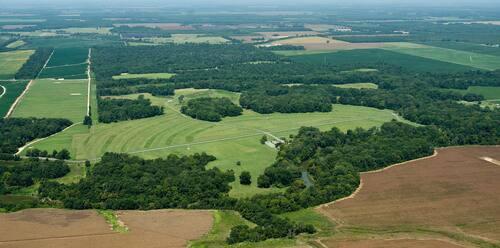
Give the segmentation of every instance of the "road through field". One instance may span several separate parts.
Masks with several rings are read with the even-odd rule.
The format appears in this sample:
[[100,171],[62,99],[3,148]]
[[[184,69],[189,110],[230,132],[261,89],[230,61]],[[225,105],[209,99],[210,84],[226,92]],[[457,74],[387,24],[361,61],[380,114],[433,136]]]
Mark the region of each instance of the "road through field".
[[88,65],[87,71],[88,83],[87,100],[87,116],[90,116],[90,107],[91,89],[91,48],[89,48],[88,57],[88,61],[87,59]]

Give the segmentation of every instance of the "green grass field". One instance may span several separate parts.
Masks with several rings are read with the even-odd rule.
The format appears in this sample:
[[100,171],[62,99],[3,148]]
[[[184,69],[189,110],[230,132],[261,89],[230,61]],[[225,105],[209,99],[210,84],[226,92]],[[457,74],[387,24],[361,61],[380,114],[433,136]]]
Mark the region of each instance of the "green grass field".
[[349,84],[341,84],[333,85],[340,88],[345,88],[362,89],[378,89],[378,85],[377,85],[373,83],[353,83]]
[[20,51],[2,52],[0,54],[0,79],[12,79],[16,73],[34,52],[33,50],[18,50]]
[[28,81],[17,81],[13,82],[9,81],[10,82],[4,82],[0,81],[0,86],[1,86],[5,87],[6,91],[4,95],[3,90],[4,89],[0,87],[0,95],[3,95],[0,99],[0,118],[5,116],[13,103],[26,87]]
[[[237,176],[244,170],[250,171],[253,178],[251,186],[242,186],[237,182],[233,183],[232,196],[240,197],[272,191],[278,191],[283,189],[257,189],[256,184],[256,178],[274,161],[276,154],[276,149],[260,144],[259,139],[267,132],[280,137],[286,137],[297,132],[301,126],[316,126],[323,130],[327,130],[335,126],[343,130],[359,127],[367,128],[380,125],[396,117],[391,111],[362,107],[342,105],[333,105],[333,112],[327,113],[269,114],[265,115],[246,110],[243,115],[236,117],[229,117],[218,123],[207,122],[193,119],[179,113],[180,105],[176,97],[184,94],[186,102],[192,98],[207,96],[218,97],[226,96],[237,103],[239,94],[218,90],[199,90],[188,89],[176,91],[175,97],[162,98],[147,96],[152,100],[153,104],[165,106],[166,114],[162,116],[108,124],[96,124],[89,130],[81,124],[38,143],[33,146],[43,150],[49,150],[66,148],[70,150],[72,157],[79,160],[88,159],[92,160],[98,158],[107,151],[128,153],[146,158],[153,158],[164,157],[170,154],[189,154],[205,152],[216,156],[217,160],[209,164],[209,167],[218,167],[224,170],[233,169]],[[78,122],[84,115],[74,115]],[[138,95],[132,95],[127,98],[136,98]],[[236,165],[238,161],[242,162],[240,166]]]
[[129,79],[138,78],[157,79],[168,79],[175,75],[176,74],[168,73],[155,73],[139,74],[135,74],[123,73],[120,75],[116,75],[111,78],[116,79]]
[[78,64],[74,65],[63,66],[51,67],[47,67],[43,69],[39,76],[39,78],[54,78],[77,79],[83,79],[87,78],[87,69],[88,65],[86,64]]
[[157,44],[172,43],[200,43],[219,44],[226,43],[229,41],[222,37],[216,36],[207,36],[196,34],[172,34],[172,37],[168,38],[144,38],[140,40]]
[[440,61],[458,64],[486,70],[493,70],[500,69],[500,56],[496,56],[477,53],[450,49],[438,47],[426,46],[415,48],[393,47],[383,48],[391,51],[398,52],[404,54],[416,56]]
[[71,120],[74,122],[81,122],[86,114],[87,88],[87,80],[66,80],[62,81],[52,80],[46,80],[40,79],[35,81],[20,103],[16,108],[12,116],[15,117],[36,117],[59,118],[66,118]]
[[49,47],[60,48],[65,48],[84,47],[86,48],[96,46],[116,45],[120,45],[124,43],[118,40],[104,39],[99,39],[81,38],[60,36],[54,37],[38,37],[34,37],[24,38],[27,43],[23,48]]
[[385,63],[397,66],[400,66],[408,70],[419,72],[441,72],[445,71],[450,72],[457,72],[473,70],[476,69],[468,66],[467,66],[430,59],[381,49],[361,49],[357,50],[353,50],[324,53],[320,53],[305,55],[290,56],[291,59],[298,62],[323,64],[338,65],[349,65],[356,64],[362,67],[371,67],[381,63]]
[[489,55],[500,56],[500,47],[495,47],[474,43],[461,42],[447,41],[435,41],[431,42],[427,42],[423,43],[422,44],[430,46],[446,48],[451,49],[464,51],[477,53]]

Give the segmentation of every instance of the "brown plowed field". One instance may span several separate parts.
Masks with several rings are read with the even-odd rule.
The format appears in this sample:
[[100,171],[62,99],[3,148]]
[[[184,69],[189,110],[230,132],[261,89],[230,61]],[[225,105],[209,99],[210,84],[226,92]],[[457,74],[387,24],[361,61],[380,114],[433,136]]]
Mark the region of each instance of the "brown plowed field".
[[120,219],[130,230],[126,233],[119,233],[112,231],[104,219],[94,211],[77,211],[53,209],[31,209],[19,212],[6,214],[0,214],[0,248],[10,247],[37,248],[57,248],[61,247],[80,248],[128,248],[185,247],[188,241],[199,238],[211,228],[213,219],[211,211],[162,210],[150,211],[121,211],[117,213]]
[[491,162],[485,161],[484,157],[500,160],[500,146],[494,147],[463,147],[438,149],[436,156],[395,166],[388,169],[372,173],[363,173],[361,177],[362,186],[358,193],[353,197],[321,207],[319,211],[332,218],[342,226],[351,226],[384,230],[396,230],[401,227],[408,228],[418,227],[428,229],[447,231],[485,240],[494,243],[500,242],[500,166]]
[[328,247],[335,248],[459,248],[463,246],[455,245],[447,242],[435,240],[419,240],[411,239],[389,240],[382,240],[370,239],[368,240],[354,240],[332,241],[324,242],[322,243]]

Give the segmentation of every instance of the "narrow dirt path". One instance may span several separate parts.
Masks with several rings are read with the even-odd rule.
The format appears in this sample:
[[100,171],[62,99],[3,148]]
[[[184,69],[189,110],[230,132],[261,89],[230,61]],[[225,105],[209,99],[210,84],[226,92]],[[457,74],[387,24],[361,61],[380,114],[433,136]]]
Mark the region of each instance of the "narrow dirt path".
[[88,82],[88,86],[87,103],[87,116],[90,116],[90,108],[91,90],[91,48],[89,48],[88,57],[88,61],[87,59],[88,65],[87,72]]
[[15,155],[19,155],[23,150],[32,145],[36,143],[46,139],[52,137],[69,129],[77,125],[81,124],[83,123],[75,123],[71,125],[62,130],[63,131],[58,132],[46,137],[34,140],[30,142],[19,148]]

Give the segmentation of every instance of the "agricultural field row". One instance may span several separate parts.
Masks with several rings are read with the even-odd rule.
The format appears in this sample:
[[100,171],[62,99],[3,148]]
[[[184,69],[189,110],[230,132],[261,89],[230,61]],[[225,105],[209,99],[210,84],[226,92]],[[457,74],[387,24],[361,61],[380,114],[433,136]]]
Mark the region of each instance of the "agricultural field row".
[[18,51],[0,52],[0,79],[13,79],[16,73],[34,52],[33,50],[20,50]]
[[0,81],[0,113],[0,117],[4,117],[8,112],[8,111],[12,105],[19,96],[24,90],[25,89],[28,82],[26,81]]

